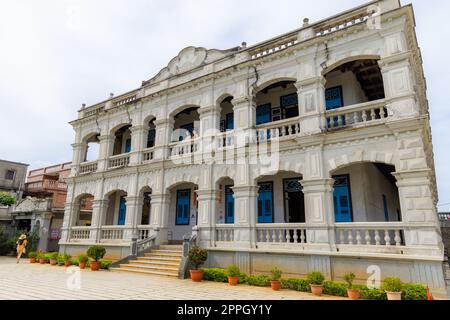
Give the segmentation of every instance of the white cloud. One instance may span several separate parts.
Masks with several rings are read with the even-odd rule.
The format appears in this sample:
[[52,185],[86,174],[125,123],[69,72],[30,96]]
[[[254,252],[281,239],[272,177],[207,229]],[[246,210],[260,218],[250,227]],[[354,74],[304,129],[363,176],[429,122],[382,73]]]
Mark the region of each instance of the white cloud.
[[[252,44],[299,27],[304,17],[309,17],[312,22],[364,3],[359,0],[334,1],[316,0],[313,5],[307,0],[258,1],[254,0],[170,0],[166,1],[70,0],[49,0],[43,1],[23,0],[19,1],[3,1],[0,7],[0,107],[1,113],[0,138],[0,158],[30,163],[32,168],[71,160],[71,147],[73,132],[68,122],[76,117],[76,112],[82,103],[93,104],[106,98],[111,91],[117,94],[139,87],[141,81],[151,78],[174,56],[183,48],[189,45],[223,49],[238,46],[243,40]],[[419,42],[422,49],[427,80],[436,158],[436,165],[441,202],[450,202],[450,169],[446,162],[450,155],[446,139],[450,113],[447,100],[449,66],[447,62],[450,34],[450,2],[443,0],[428,1],[414,0]]]

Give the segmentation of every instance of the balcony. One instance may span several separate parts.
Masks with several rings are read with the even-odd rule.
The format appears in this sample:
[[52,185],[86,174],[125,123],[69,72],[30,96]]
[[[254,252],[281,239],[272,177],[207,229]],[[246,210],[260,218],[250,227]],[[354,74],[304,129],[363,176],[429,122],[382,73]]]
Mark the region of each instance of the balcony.
[[170,158],[180,158],[185,156],[189,156],[193,154],[199,150],[200,141],[199,137],[195,139],[188,139],[178,142],[176,142],[169,144],[169,152]]
[[293,118],[286,119],[279,121],[273,122],[257,126],[257,134],[256,136],[257,142],[261,142],[268,141],[275,138],[282,140],[293,138],[300,133],[299,117],[295,117]]
[[79,174],[84,175],[82,174],[87,174],[96,172],[98,168],[98,161],[94,161],[90,162],[85,162],[80,164]]
[[26,191],[29,192],[50,191],[66,191],[67,187],[66,183],[58,181],[59,180],[45,180],[36,182],[26,184]]
[[387,111],[385,99],[380,99],[382,100],[373,101],[332,110],[326,112],[326,116],[327,130],[330,131],[346,128],[356,128],[365,127],[369,125],[375,125],[385,123],[390,116]]
[[110,157],[108,161],[108,168],[111,169],[115,169],[125,167],[129,165],[130,163],[130,154],[128,153],[124,154],[122,154]]

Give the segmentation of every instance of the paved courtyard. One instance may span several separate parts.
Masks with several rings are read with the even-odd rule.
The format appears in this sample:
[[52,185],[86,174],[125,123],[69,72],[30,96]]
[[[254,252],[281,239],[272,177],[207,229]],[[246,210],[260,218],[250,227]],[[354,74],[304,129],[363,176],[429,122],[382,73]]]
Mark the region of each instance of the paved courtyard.
[[326,297],[316,298],[309,294],[285,290],[278,292],[273,291],[268,288],[251,287],[242,285],[235,287],[231,287],[226,284],[209,282],[195,283],[189,280],[184,280],[135,274],[104,271],[99,272],[81,271],[81,278],[80,289],[70,289],[67,284],[73,275],[67,273],[66,268],[35,264],[31,266],[26,259],[17,265],[14,258],[0,257],[0,299],[51,300],[133,300],[180,300],[184,299],[199,300],[295,300],[328,299],[339,299],[334,297]]

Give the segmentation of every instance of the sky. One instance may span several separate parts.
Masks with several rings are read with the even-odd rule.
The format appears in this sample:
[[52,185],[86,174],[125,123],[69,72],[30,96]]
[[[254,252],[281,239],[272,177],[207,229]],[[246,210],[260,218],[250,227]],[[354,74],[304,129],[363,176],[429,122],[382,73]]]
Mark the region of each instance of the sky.
[[[128,0],[0,0],[0,159],[28,163],[31,169],[71,161],[74,132],[68,122],[75,119],[82,104],[91,105],[104,100],[112,93],[118,95],[139,87],[142,81],[150,79],[186,46],[225,49],[238,46],[244,41],[250,45],[300,27],[304,18],[308,17],[311,23],[367,2],[363,0],[315,0],[312,6],[310,0]],[[447,57],[450,50],[450,0],[403,0],[402,4],[412,3],[415,9],[418,39],[423,55],[425,75],[427,79],[437,176],[440,198],[439,211],[450,211],[450,151],[447,133],[450,122],[450,108],[448,98],[450,68]]]

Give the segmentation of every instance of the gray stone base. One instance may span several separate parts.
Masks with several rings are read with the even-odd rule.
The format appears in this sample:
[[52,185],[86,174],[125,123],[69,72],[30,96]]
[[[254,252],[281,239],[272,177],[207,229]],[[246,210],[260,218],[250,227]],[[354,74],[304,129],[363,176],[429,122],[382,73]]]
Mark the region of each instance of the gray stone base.
[[270,270],[276,267],[280,268],[283,272],[283,278],[305,278],[309,272],[318,271],[322,272],[328,280],[339,281],[343,281],[344,273],[353,272],[356,276],[355,283],[362,284],[367,284],[367,280],[373,274],[373,270],[380,270],[380,280],[389,277],[399,277],[406,283],[415,283],[428,285],[436,298],[448,298],[444,276],[442,262],[434,261],[396,260],[389,259],[361,258],[328,256],[312,255],[287,254],[265,253],[219,251],[209,251],[209,255],[207,263],[207,267],[226,268],[231,264],[235,264],[244,272],[251,275],[258,274],[270,274]]
[[[95,244],[104,246],[106,250],[106,254],[104,258],[105,259],[114,261],[119,260],[130,255],[131,253],[130,246],[113,246],[111,245]],[[60,253],[64,253],[69,254],[75,257],[81,254],[86,254],[86,252],[91,245],[87,246],[86,244],[60,244]]]

